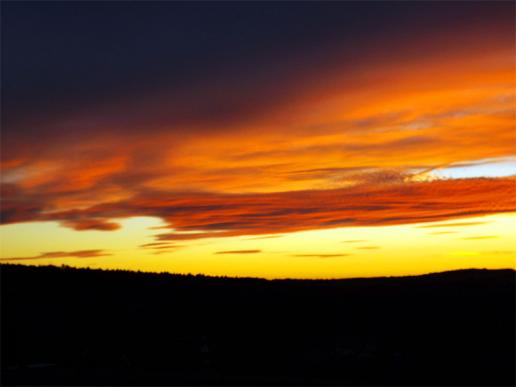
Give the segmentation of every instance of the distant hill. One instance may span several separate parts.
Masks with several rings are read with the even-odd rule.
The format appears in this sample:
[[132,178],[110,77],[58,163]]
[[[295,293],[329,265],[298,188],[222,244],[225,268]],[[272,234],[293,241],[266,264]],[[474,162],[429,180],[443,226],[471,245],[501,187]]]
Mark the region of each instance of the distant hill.
[[363,385],[515,385],[515,270],[464,270],[408,277],[337,280],[266,280],[94,270],[49,266],[0,265],[1,293],[1,385]]

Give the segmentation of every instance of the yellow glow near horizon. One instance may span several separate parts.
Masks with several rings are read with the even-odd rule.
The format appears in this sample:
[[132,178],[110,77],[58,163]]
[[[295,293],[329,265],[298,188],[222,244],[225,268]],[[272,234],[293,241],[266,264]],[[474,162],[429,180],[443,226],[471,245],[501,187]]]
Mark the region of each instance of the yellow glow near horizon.
[[[180,241],[180,247],[168,251],[140,248],[143,244],[155,242],[154,237],[159,231],[155,228],[163,225],[160,219],[147,217],[138,217],[121,220],[122,228],[116,231],[76,231],[62,227],[54,222],[28,223],[4,226],[0,229],[2,242],[0,250],[3,262],[44,265],[50,264],[109,269],[118,269],[214,275],[259,277],[268,278],[340,278],[407,275],[467,268],[516,268],[516,253],[511,233],[516,227],[516,213],[512,213],[451,221],[408,225],[340,228],[289,233],[281,235],[214,238]],[[97,249],[112,255],[105,256],[45,258],[5,261],[8,257],[33,257],[50,252],[66,252]]]

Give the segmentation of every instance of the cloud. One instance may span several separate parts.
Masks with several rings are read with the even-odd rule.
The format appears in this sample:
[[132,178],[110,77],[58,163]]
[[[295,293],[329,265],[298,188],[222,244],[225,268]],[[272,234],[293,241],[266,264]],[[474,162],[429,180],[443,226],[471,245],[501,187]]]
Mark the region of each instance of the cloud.
[[[475,179],[441,180],[425,182],[406,182],[394,184],[369,184],[333,190],[312,190],[270,193],[230,194],[199,192],[177,192],[147,191],[126,199],[98,204],[80,209],[61,211],[48,211],[52,206],[52,197],[36,197],[20,188],[4,190],[7,194],[2,197],[3,224],[30,221],[57,221],[66,226],[81,230],[95,229],[108,231],[116,228],[116,219],[140,216],[160,217],[169,228],[170,232],[158,234],[156,238],[159,242],[233,236],[275,234],[297,231],[356,226],[381,226],[443,221],[461,218],[516,211],[514,190],[516,178],[480,178]],[[484,223],[464,221],[446,224],[430,224],[421,228],[473,226]]]
[[72,219],[70,220],[66,220],[61,223],[65,226],[70,227],[77,231],[92,230],[107,231],[111,231],[119,229],[120,225],[116,223],[103,220],[95,219],[78,219],[76,220]]
[[[350,42],[355,52],[327,47],[300,49],[297,55],[280,49],[267,61],[260,49],[261,65],[251,60],[251,67],[241,66],[226,73],[208,71],[192,83],[175,73],[178,84],[170,84],[170,69],[161,74],[164,79],[143,90],[126,85],[97,80],[98,94],[83,101],[80,94],[73,105],[69,87],[56,88],[65,91],[64,100],[54,101],[33,96],[34,109],[16,107],[27,99],[17,96],[22,83],[29,88],[22,96],[29,97],[32,83],[25,80],[59,67],[65,60],[25,74],[5,99],[13,108],[4,109],[10,118],[2,126],[2,176],[4,183],[17,183],[26,188],[31,187],[36,196],[51,194],[60,197],[52,203],[57,209],[78,208],[135,195],[147,189],[235,193],[337,188],[360,183],[395,182],[413,173],[413,169],[427,170],[444,165],[474,164],[480,160],[513,155],[513,112],[514,108],[513,43],[496,19],[480,22],[475,18],[475,24],[464,23],[453,45],[443,26],[439,34],[413,36],[416,41],[360,34],[362,40],[373,41],[387,39],[388,45],[375,43],[371,46]],[[108,229],[112,224],[81,224],[77,222],[77,229]],[[143,72],[139,66],[136,73],[146,79],[152,72]],[[38,80],[56,80],[55,76],[37,76]],[[425,47],[424,62],[416,53]],[[86,78],[100,76],[88,69]],[[280,50],[289,60],[277,60]],[[86,57],[77,66],[83,66],[93,58]],[[397,44],[396,56],[392,55],[392,44]],[[42,23],[41,34],[45,33],[48,23]],[[26,62],[38,67],[39,59]],[[12,60],[20,55],[4,55]],[[503,25],[512,31],[512,23]],[[39,90],[47,98],[48,90]],[[54,43],[53,32],[48,44]],[[126,48],[135,45],[125,41]],[[103,90],[109,84],[114,90]]]
[[[463,35],[443,33],[398,40],[395,58],[391,45],[352,45],[365,55],[358,62],[350,61],[345,50],[321,49],[316,56],[302,48],[289,60],[304,58],[303,66],[277,65],[277,58],[239,74],[208,72],[193,83],[179,78],[181,88],[175,84],[127,92],[101,93],[88,104],[58,104],[53,101],[40,109],[9,109],[7,125],[3,125],[1,204],[1,224],[51,220],[78,231],[113,231],[120,227],[116,220],[136,216],[160,217],[166,224],[157,239],[162,242],[247,235],[261,235],[338,227],[394,225],[441,221],[515,211],[513,178],[424,181],[432,170],[446,165],[473,165],[514,154],[514,115],[513,42],[500,30],[489,27],[501,24],[494,19],[474,18],[480,25],[464,23]],[[467,221],[443,225],[429,225],[421,227],[459,227],[473,224]],[[425,47],[425,59],[415,54]],[[24,98],[9,98],[13,105]],[[509,29],[508,17],[500,14]],[[493,39],[493,30],[500,39]]]
[[153,248],[163,246],[169,246],[170,244],[166,242],[151,242],[153,243],[148,243],[140,245],[139,247],[142,248]]
[[380,247],[378,246],[362,246],[360,247],[356,247],[356,249],[365,250],[373,250],[380,249]]
[[367,242],[367,240],[344,240],[346,241],[342,241],[342,243],[356,243]]
[[267,239],[271,239],[280,238],[284,236],[282,235],[266,235],[268,236],[264,236],[249,238],[246,239],[249,240],[256,240]]
[[155,250],[160,250],[165,249],[169,250],[173,249],[177,249],[181,247],[180,245],[161,245],[163,246],[158,246],[148,247],[148,249]]
[[65,258],[91,258],[107,256],[112,255],[102,250],[95,249],[97,250],[91,250],[65,251],[61,251],[45,252],[35,256],[25,257],[21,257],[1,258],[0,261],[10,261],[33,260],[42,259]]
[[220,251],[213,253],[216,254],[252,254],[259,253],[262,251],[260,250],[233,250],[229,251]]
[[167,242],[151,242],[153,243],[148,243],[140,245],[139,247],[143,249],[157,250],[164,249],[177,249],[182,247],[182,245],[175,244]]
[[295,257],[303,257],[322,258],[330,258],[343,257],[351,255],[352,254],[295,254],[290,256]]
[[177,249],[165,249],[161,250],[157,250],[152,253],[154,255],[160,255],[170,253],[175,251]]
[[139,246],[139,248],[150,251],[155,255],[158,255],[176,251],[184,246],[182,245],[175,244],[167,241],[160,241],[156,242],[146,243]]
[[418,226],[418,228],[438,228],[455,227],[474,226],[486,224],[488,222],[477,221],[474,221],[470,222],[458,222],[442,224],[433,224]]
[[[371,99],[371,91],[365,94],[354,92],[367,81],[379,90],[387,86],[395,92],[407,81],[403,69],[417,66],[420,83],[436,83],[444,69],[457,75],[468,74],[475,60],[504,49],[513,54],[511,8],[446,5],[446,13],[438,7],[428,7],[423,14],[433,23],[415,23],[422,18],[420,9],[398,6],[388,16],[367,12],[368,18],[382,33],[372,34],[367,26],[357,26],[353,21],[354,11],[349,12],[343,4],[304,7],[293,13],[277,7],[261,6],[260,17],[252,16],[258,9],[232,5],[232,9],[246,21],[240,28],[245,44],[226,32],[229,14],[210,9],[210,15],[202,15],[203,10],[188,11],[188,6],[141,6],[137,11],[153,22],[153,29],[135,31],[133,11],[127,9],[113,17],[101,18],[108,9],[81,16],[70,7],[62,9],[57,16],[51,11],[28,18],[15,17],[16,23],[7,23],[6,51],[22,45],[25,49],[6,56],[9,72],[5,88],[10,145],[14,136],[19,145],[28,138],[44,133],[57,143],[66,126],[73,126],[72,138],[83,138],[103,132],[104,128],[130,135],[144,127],[153,131],[199,132],[241,125],[299,104],[299,99],[307,99],[309,104],[339,90],[350,95],[348,105],[354,102],[362,106],[364,98]],[[209,31],[215,38],[208,40],[199,37],[207,31],[198,25],[199,19],[212,20]],[[314,34],[293,34],[292,25],[310,24]],[[400,38],[399,31],[390,27],[394,22],[416,32],[409,37]],[[38,40],[23,39],[23,32],[32,28],[39,30]],[[48,50],[61,46],[55,55],[40,56],[37,50]],[[357,117],[356,121],[370,125],[379,123],[370,117]],[[86,42],[80,49],[73,49],[74,38]],[[89,30],[91,23],[97,26],[100,35],[92,35]],[[126,27],[116,32],[108,19]],[[425,52],[424,72],[420,71],[421,51]],[[73,26],[60,22],[64,14],[73,22]],[[213,55],[213,41],[224,55]],[[113,39],[117,42],[117,54],[110,53]],[[98,61],[99,49],[106,55],[107,61]],[[195,44],[185,44],[185,36],[194,39]],[[21,150],[19,146],[8,146],[8,152]],[[12,16],[11,5],[4,16]],[[490,75],[499,68],[490,66]],[[144,51],[136,60],[134,53]],[[396,78],[396,87],[392,87],[392,78]],[[46,141],[39,148],[49,146]]]

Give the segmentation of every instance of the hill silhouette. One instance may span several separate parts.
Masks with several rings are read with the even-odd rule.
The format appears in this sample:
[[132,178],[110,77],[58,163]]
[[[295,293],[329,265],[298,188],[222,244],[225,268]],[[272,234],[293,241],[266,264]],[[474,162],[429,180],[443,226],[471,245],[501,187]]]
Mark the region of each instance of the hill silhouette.
[[50,266],[1,265],[1,347],[2,385],[449,385],[515,385],[515,272],[511,270],[465,270],[409,277],[337,280],[281,280],[245,279],[97,270]]

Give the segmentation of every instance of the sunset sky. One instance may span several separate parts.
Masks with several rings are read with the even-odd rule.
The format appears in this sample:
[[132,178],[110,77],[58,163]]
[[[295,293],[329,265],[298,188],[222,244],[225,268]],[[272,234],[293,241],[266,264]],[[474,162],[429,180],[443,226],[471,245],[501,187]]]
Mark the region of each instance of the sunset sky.
[[70,266],[272,278],[331,278],[416,274],[464,268],[516,268],[516,63],[514,2],[255,2],[39,2],[2,2],[1,262],[32,264],[66,264]]

